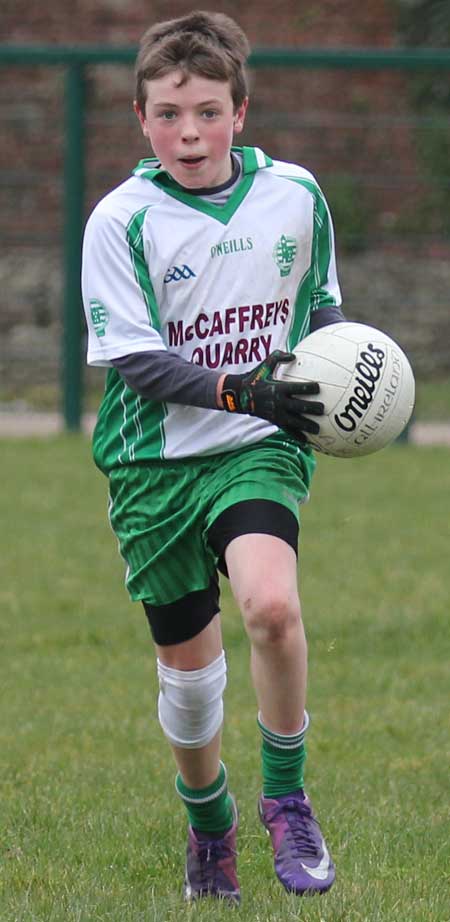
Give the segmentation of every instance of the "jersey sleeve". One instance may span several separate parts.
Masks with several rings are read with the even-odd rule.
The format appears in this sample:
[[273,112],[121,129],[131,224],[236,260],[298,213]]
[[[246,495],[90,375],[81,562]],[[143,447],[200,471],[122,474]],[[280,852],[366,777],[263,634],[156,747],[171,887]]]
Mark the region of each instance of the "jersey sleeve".
[[141,250],[129,229],[115,216],[98,207],[90,217],[86,227],[83,244],[82,275],[82,294],[88,332],[88,348],[87,361],[89,365],[110,366],[113,359],[136,352],[147,352],[167,349],[159,331],[159,313],[147,266]]
[[330,211],[322,191],[317,187],[315,198],[312,258],[312,280],[310,306],[312,320],[315,312],[334,307],[338,308],[342,303],[342,299],[337,275],[335,249],[334,231]]

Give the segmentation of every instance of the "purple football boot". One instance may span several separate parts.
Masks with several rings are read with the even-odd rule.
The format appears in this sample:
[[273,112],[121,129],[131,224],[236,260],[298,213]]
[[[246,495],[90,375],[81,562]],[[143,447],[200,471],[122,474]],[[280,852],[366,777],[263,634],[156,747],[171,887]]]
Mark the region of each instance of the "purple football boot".
[[209,896],[236,904],[240,903],[240,891],[236,869],[236,837],[238,822],[237,806],[232,798],[233,818],[233,824],[222,838],[213,838],[207,833],[196,833],[193,828],[189,825],[184,886],[183,892],[185,901],[192,901]]
[[313,814],[310,801],[303,791],[299,791],[273,799],[261,797],[259,803],[259,812],[260,818],[271,838],[274,852],[275,870],[280,881],[289,892],[308,895],[327,891],[333,884],[335,877],[334,865],[329,854],[318,823]]

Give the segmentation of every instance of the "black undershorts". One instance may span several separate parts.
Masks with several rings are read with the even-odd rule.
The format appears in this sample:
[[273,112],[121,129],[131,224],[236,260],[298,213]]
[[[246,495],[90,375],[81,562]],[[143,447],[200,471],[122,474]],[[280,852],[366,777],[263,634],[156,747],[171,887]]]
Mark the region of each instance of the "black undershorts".
[[225,552],[228,545],[233,539],[242,535],[255,533],[269,535],[282,539],[297,552],[298,540],[298,523],[295,516],[285,505],[268,500],[257,499],[242,501],[228,507],[213,523],[208,533],[208,540],[217,558],[217,568],[207,588],[192,592],[169,604],[157,606],[142,601],[155,643],[161,646],[177,644],[191,639],[201,632],[220,610],[219,601],[219,586],[218,571],[228,576],[225,560]]

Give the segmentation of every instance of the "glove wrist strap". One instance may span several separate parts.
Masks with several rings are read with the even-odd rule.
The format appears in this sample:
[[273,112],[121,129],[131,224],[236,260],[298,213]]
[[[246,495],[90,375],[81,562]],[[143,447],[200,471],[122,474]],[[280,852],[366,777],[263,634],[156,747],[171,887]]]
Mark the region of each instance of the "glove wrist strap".
[[240,394],[242,383],[240,375],[227,375],[224,380],[221,394],[224,410],[231,413],[240,412]]

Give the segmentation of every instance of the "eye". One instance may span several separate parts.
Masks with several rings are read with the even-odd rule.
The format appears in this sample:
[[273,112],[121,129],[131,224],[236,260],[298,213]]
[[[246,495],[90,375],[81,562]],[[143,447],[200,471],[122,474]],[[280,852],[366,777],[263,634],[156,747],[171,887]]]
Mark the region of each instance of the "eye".
[[159,115],[159,119],[160,118],[164,120],[171,121],[175,119],[176,118],[176,114],[174,110],[164,110],[166,111],[162,111]]
[[219,114],[216,110],[210,109],[206,109],[208,110],[204,110],[202,114],[205,119],[207,120],[211,120],[218,116]]

